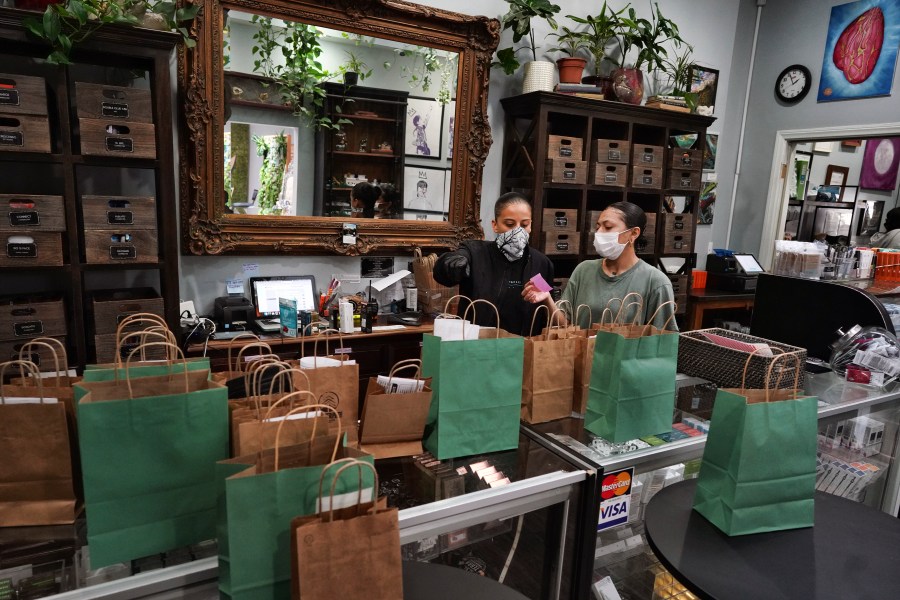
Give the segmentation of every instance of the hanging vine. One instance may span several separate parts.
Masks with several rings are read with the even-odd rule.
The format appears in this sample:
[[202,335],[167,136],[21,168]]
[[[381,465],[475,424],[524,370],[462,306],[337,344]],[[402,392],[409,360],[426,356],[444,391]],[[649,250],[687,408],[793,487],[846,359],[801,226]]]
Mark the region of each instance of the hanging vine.
[[280,215],[281,209],[277,207],[279,199],[282,195],[282,189],[286,170],[287,146],[287,139],[283,132],[273,136],[253,136],[256,147],[257,155],[263,157],[263,165],[260,171],[260,185],[256,200],[259,215]]

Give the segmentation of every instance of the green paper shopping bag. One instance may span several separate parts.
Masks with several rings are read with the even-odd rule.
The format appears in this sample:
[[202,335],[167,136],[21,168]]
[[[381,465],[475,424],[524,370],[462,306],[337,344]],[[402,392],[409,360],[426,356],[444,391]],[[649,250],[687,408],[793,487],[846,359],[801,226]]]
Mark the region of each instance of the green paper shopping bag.
[[[480,329],[478,339],[465,339],[445,341],[434,335],[424,335],[422,355],[422,377],[432,377],[432,401],[426,421],[424,444],[426,449],[439,459],[443,459],[511,449],[518,447],[519,423],[523,381],[524,339],[501,329]],[[492,304],[483,300],[474,300],[470,306],[483,302],[496,309]]]
[[[598,329],[595,340],[588,399],[585,416],[585,429],[607,440],[617,443],[670,430],[672,425],[675,396],[675,384],[679,334],[649,325],[631,325]],[[652,323],[656,313],[665,306],[674,302],[660,304],[647,323]]]
[[209,371],[187,371],[167,376],[131,378],[126,363],[124,379],[117,381],[77,383],[80,395],[77,410],[88,532],[92,566],[96,568],[161,552],[211,539],[215,536],[215,505],[216,499],[215,462],[228,457],[227,389],[220,384],[209,381]]
[[[221,597],[236,600],[290,600],[291,560],[290,544],[291,522],[295,517],[315,514],[318,510],[318,484],[324,470],[334,468],[331,464],[337,459],[352,458],[375,464],[370,454],[343,445],[344,433],[316,435],[315,429],[307,442],[280,447],[282,429],[297,422],[289,417],[307,412],[327,411],[339,419],[335,409],[326,405],[314,404],[296,408],[286,415],[276,436],[275,447],[253,455],[220,462],[217,468],[220,477],[228,476],[220,485],[219,514],[219,588]],[[357,503],[360,489],[358,473],[346,473],[337,477],[336,490],[324,506],[340,508]],[[370,474],[362,478],[362,490],[374,489],[374,479]],[[373,496],[371,492],[363,492],[364,500]]]
[[[782,357],[777,357],[770,365],[767,375],[767,390],[749,389],[718,390],[698,479],[693,508],[727,535],[740,535],[813,526],[814,519],[814,499],[816,475],[817,421],[817,398],[800,396],[797,389],[768,389],[773,369]],[[799,380],[800,363],[796,356],[785,355],[796,362],[794,383]]]

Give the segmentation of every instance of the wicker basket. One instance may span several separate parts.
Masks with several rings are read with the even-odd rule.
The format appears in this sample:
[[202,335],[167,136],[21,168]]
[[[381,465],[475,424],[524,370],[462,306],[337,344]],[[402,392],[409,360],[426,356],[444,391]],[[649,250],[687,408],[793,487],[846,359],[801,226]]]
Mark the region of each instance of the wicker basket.
[[[718,328],[713,328],[681,333],[679,341],[678,358],[678,371],[687,375],[706,379],[724,388],[741,388],[742,376],[746,362],[750,357],[750,366],[747,372],[746,388],[751,389],[764,389],[766,373],[774,357],[765,357],[757,354],[751,357],[750,353],[717,345],[707,340],[701,333],[713,334],[747,343],[766,343],[781,350],[786,354],[798,356],[800,364],[798,388],[803,389],[804,383],[804,369],[807,353],[805,349],[753,336]],[[790,359],[781,359],[784,366],[784,374],[780,381],[774,375],[771,387],[788,388],[794,387],[794,361]]]

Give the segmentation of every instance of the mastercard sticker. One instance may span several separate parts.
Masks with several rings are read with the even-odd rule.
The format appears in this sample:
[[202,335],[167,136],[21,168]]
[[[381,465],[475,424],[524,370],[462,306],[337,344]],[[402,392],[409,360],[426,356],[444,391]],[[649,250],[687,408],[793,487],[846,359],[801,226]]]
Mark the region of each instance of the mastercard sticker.
[[634,475],[634,467],[603,474],[601,482],[601,495],[600,512],[598,524],[598,531],[620,525],[628,521],[630,509],[631,492]]

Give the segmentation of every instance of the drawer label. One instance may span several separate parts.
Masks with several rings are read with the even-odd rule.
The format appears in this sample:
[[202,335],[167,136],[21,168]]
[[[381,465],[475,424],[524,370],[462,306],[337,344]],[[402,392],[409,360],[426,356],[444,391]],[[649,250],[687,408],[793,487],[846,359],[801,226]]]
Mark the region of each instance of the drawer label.
[[101,113],[103,117],[124,118],[128,118],[129,114],[129,109],[128,104],[107,102],[101,102]]
[[576,177],[576,171],[574,170],[564,170],[562,174],[564,179],[575,179]]
[[555,243],[555,247],[557,251],[565,251],[569,250],[569,242],[567,241],[558,241]]
[[691,178],[689,177],[682,177],[681,180],[681,187],[691,187],[692,183]]
[[653,183],[653,179],[652,175],[643,175],[641,178],[641,183],[644,185],[652,185]]
[[112,260],[121,260],[136,259],[136,249],[134,246],[118,245],[109,246],[109,255]]
[[565,216],[556,216],[554,222],[556,227],[564,228],[568,226],[568,218]]
[[107,211],[107,220],[108,224],[125,225],[129,225],[133,224],[133,211]]
[[687,167],[692,166],[693,162],[691,155],[682,155],[681,162],[682,165]]
[[559,148],[559,156],[564,157],[571,157],[573,154],[572,148],[567,146],[564,146]]
[[684,229],[684,223],[682,220],[678,220],[673,223],[673,228],[677,230],[681,230]]
[[12,258],[37,258],[37,243],[7,243],[7,257]]
[[38,320],[34,321],[27,321],[14,324],[14,332],[17,337],[28,336],[33,336],[42,334],[44,332],[42,321]]
[[109,152],[133,152],[133,138],[120,138],[106,137],[106,147]]
[[684,246],[684,241],[682,240],[676,240],[673,245],[673,248],[677,250],[678,249],[682,249]]
[[17,106],[20,104],[19,91],[15,89],[0,89],[0,106]]
[[0,131],[0,145],[5,146],[24,146],[24,137],[22,132],[14,131]]
[[608,153],[608,160],[620,160],[621,158],[621,154],[620,150],[614,150],[610,149]]
[[616,183],[618,178],[617,173],[613,172],[611,173],[606,173],[604,177],[604,181],[607,183]]
[[642,161],[646,163],[651,163],[655,162],[655,154],[652,152],[645,152],[642,156]]
[[40,225],[40,217],[38,211],[18,211],[9,213],[9,221],[11,226],[27,226]]

